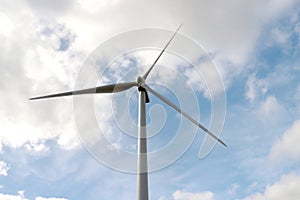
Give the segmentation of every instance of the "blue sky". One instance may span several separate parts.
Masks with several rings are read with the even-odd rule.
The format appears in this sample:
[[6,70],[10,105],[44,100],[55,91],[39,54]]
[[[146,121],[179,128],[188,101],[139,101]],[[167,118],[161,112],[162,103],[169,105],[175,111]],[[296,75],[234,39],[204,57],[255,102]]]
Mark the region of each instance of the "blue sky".
[[[97,2],[93,0],[59,1],[21,1],[17,4],[5,0],[0,2],[0,102],[0,199],[11,200],[25,200],[130,199],[136,199],[136,175],[115,170],[100,163],[83,147],[78,136],[78,127],[74,115],[74,101],[70,98],[53,99],[29,102],[28,97],[75,89],[83,63],[96,48],[122,33],[147,27],[174,30],[183,22],[179,36],[172,42],[170,49],[175,52],[184,49],[183,55],[176,56],[167,52],[149,77],[153,87],[176,103],[181,103],[198,118],[194,105],[199,106],[200,122],[208,127],[211,122],[211,97],[218,96],[219,92],[226,94],[226,119],[220,136],[228,145],[227,149],[218,143],[207,156],[201,159],[197,156],[205,138],[202,131],[198,130],[192,143],[182,156],[173,163],[149,174],[150,199],[163,200],[218,200],[222,199],[257,200],[300,199],[298,187],[300,183],[300,118],[300,13],[298,0],[242,1],[167,1],[159,2],[114,0]],[[135,127],[127,124],[136,121],[137,97],[134,88],[126,92],[113,96],[95,96],[95,115],[103,132],[117,148],[136,153],[136,139],[125,134],[135,134]],[[157,133],[149,139],[149,151],[159,150],[181,134],[194,134],[195,126],[180,118],[173,110],[168,108],[151,94],[151,103],[147,105],[149,113],[148,120],[152,122],[149,133]],[[119,58],[108,68],[102,67],[106,60],[97,65],[104,73],[99,83],[107,83],[116,80],[128,80],[143,72],[153,62],[159,51],[155,48],[162,47],[169,38],[167,30],[163,36],[149,37],[148,42],[154,46]],[[204,82],[212,83],[219,81],[215,76],[199,77],[180,56],[202,60],[198,52],[188,51],[189,46],[183,42],[185,36],[200,44],[211,57],[215,64],[193,66],[202,70],[215,66],[223,80],[225,89]],[[138,37],[125,42],[138,46]],[[91,123],[88,117],[84,119],[87,129]],[[186,93],[189,86],[193,89],[193,93]],[[185,79],[189,85],[179,84]],[[121,105],[125,101],[130,107]],[[98,77],[96,73],[90,77]]]

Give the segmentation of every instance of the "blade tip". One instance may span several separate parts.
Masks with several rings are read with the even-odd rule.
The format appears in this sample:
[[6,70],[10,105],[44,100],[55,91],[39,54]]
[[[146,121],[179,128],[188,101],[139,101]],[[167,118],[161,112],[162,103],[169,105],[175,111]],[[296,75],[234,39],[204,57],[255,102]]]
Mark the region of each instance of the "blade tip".
[[222,144],[224,145],[222,146],[228,147],[224,142],[220,140],[219,142]]

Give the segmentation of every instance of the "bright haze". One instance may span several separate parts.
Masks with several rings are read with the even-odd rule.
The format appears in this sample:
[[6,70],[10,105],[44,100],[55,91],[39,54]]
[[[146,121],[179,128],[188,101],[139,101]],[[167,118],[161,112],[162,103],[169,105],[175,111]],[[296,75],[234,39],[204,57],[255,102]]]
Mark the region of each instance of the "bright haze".
[[[232,1],[214,0],[210,1],[194,0],[189,1],[103,0],[99,1],[93,0],[33,0],[19,1],[1,0],[0,7],[0,199],[11,200],[57,200],[136,199],[136,174],[119,172],[100,163],[83,147],[78,136],[74,119],[72,97],[67,97],[28,102],[29,97],[74,90],[77,76],[85,60],[93,50],[113,36],[129,31],[142,28],[156,28],[174,31],[182,23],[183,25],[179,32],[201,45],[210,56],[224,82],[226,98],[226,119],[220,137],[228,144],[227,148],[217,144],[205,158],[199,159],[199,150],[206,135],[199,129],[193,142],[180,158],[169,166],[149,174],[150,199],[161,200],[278,200],[285,199],[300,200],[300,63],[300,0],[278,0],[260,1],[256,0]],[[126,135],[114,121],[114,112],[120,112],[110,96],[96,96],[95,112],[101,128],[117,149],[125,149],[131,152],[136,152],[136,139],[123,139]],[[150,95],[151,102],[147,106],[155,125],[155,116],[166,120],[163,129],[153,128],[157,133],[149,143],[149,151],[154,151],[171,141],[180,123],[180,116]],[[119,58],[99,81],[99,85],[121,80],[134,81],[122,76],[128,70],[136,69],[132,77],[143,73],[146,69],[138,67],[152,63],[160,52],[148,49],[143,52],[136,52],[130,56]],[[197,96],[201,123],[209,127],[211,116],[210,98],[216,94],[208,92],[203,80],[187,72],[185,78]],[[157,65],[148,79],[153,82],[159,80],[172,86],[172,72]],[[136,89],[126,93],[130,103],[123,108],[128,109],[133,122],[137,120],[137,100]],[[166,53],[158,63],[166,63],[180,71],[182,63]],[[157,90],[176,102],[174,94],[166,88],[157,86]],[[163,48],[169,37],[162,41],[158,38],[155,45]],[[196,58],[198,53],[188,51]],[[186,94],[184,88],[179,94]],[[177,44],[175,38],[171,45]],[[160,77],[170,77],[164,80]]]

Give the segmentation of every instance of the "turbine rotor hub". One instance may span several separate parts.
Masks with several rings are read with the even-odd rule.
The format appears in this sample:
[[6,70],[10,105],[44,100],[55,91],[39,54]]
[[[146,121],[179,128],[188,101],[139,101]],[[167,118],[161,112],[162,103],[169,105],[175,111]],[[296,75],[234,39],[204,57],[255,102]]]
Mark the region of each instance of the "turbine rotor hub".
[[137,81],[138,87],[141,87],[145,82],[144,78],[140,76],[138,76]]

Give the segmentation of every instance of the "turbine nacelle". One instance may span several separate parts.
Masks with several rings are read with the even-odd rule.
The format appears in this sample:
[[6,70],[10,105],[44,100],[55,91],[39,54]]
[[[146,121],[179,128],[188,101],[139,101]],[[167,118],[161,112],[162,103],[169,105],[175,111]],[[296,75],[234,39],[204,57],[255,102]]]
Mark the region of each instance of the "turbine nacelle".
[[145,94],[145,103],[149,103],[150,101],[150,99],[147,91],[144,86],[145,84],[145,79],[143,77],[139,76],[138,75],[137,81],[138,91],[140,92],[144,92]]

